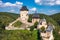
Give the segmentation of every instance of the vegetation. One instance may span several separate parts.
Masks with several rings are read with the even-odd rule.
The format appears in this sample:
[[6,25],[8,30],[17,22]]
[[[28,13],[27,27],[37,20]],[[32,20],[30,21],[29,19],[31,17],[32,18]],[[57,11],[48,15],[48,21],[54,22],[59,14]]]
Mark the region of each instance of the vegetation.
[[34,27],[37,28],[38,23],[37,20],[34,24]]
[[33,31],[32,36],[30,32],[31,31],[25,30],[3,30],[5,31],[0,31],[1,32],[0,35],[0,40],[37,40],[37,31],[35,31],[37,30]]
[[6,26],[11,22],[15,20],[15,19],[19,17],[19,15],[17,14],[5,12],[0,12],[0,22],[1,22]]
[[30,28],[31,33],[34,29],[35,28],[34,25],[30,27]]
[[32,22],[32,14],[30,14],[29,17],[28,22]]
[[43,26],[39,29],[43,32],[45,31],[45,27]]
[[49,16],[52,18],[60,25],[60,13],[57,13]]
[[[8,31],[8,30],[4,30],[5,26],[7,26],[10,22],[12,22],[20,16],[18,14],[8,13],[8,12],[0,12],[0,40],[37,40],[40,39],[38,38],[38,35],[36,30],[34,31],[34,29],[37,24],[36,22],[31,28],[31,31],[28,31],[28,30],[14,30],[12,31],[10,30]],[[46,18],[48,24],[48,22],[51,22],[55,26],[55,29],[54,28],[53,34],[55,39],[54,40],[60,40],[60,34],[58,33],[60,29],[60,26],[59,25],[60,25],[60,13],[57,14],[54,14],[49,16],[44,14],[39,14],[40,15],[40,18]],[[20,25],[20,22],[18,24],[16,22],[17,26]],[[31,14],[31,16],[29,15],[30,17],[29,18],[32,17],[33,14]],[[32,19],[29,19],[30,21],[32,21]],[[31,35],[31,31],[32,31],[32,35]],[[43,28],[44,31],[44,28]],[[59,24],[59,25],[58,24]],[[16,26],[16,25],[15,25]],[[32,30],[33,30],[33,31]]]
[[38,22],[35,22],[33,26],[30,27],[30,31],[33,31],[35,27],[36,28],[37,28]]
[[22,24],[22,22],[18,21],[16,22],[13,24],[11,24],[15,27],[20,27]]
[[57,30],[54,30],[53,32],[54,40],[60,40],[60,35]]
[[0,30],[4,29],[3,30],[5,29],[5,25],[1,22],[0,23]]

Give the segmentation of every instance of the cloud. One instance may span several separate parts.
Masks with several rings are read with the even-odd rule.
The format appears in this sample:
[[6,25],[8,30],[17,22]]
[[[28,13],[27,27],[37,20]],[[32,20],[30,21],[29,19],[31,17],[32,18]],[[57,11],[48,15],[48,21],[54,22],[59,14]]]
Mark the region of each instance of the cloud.
[[3,1],[0,1],[0,9],[1,7],[0,11],[2,8],[2,11],[6,12],[10,12],[19,13],[19,11],[23,4],[22,2],[16,1],[15,3],[7,2],[4,3]]
[[30,11],[34,11],[38,10],[34,7],[30,9]]
[[[53,14],[59,12],[56,10],[48,10],[49,15]],[[50,14],[50,13],[51,13],[52,14]]]
[[57,0],[56,3],[58,5],[60,5],[60,0]]
[[30,15],[32,13],[36,13],[34,12],[37,11],[37,8],[35,7],[31,8],[29,10]]
[[16,6],[16,4],[13,4],[9,2],[7,2],[3,5],[6,7],[7,6]]
[[60,5],[60,0],[35,0],[35,3],[41,5],[50,5],[51,6],[56,5]]
[[50,10],[47,12],[55,12],[57,10]]
[[6,7],[10,6],[11,7],[19,7],[17,8],[22,7],[23,3],[21,2],[16,1],[15,3],[8,2],[4,3],[1,1],[0,2],[0,7]]
[[11,11],[7,11],[10,12],[15,12],[15,10],[9,10]]
[[35,4],[36,3],[41,5],[41,0],[35,0]]

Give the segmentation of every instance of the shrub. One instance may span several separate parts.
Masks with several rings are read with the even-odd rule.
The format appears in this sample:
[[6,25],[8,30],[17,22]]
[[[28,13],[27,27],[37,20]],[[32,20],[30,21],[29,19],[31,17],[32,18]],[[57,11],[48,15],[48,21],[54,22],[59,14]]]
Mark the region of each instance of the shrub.
[[1,22],[0,23],[0,29],[3,30],[5,29],[5,25]]
[[34,27],[37,28],[38,23],[37,20],[34,24]]
[[32,32],[32,36],[30,32],[31,31],[25,30],[5,30],[4,32],[0,33],[0,40],[37,40],[37,31],[36,30]]
[[18,21],[14,23],[13,26],[16,27],[20,27],[22,24],[22,22]]
[[43,26],[40,28],[43,33],[45,31],[45,27]]

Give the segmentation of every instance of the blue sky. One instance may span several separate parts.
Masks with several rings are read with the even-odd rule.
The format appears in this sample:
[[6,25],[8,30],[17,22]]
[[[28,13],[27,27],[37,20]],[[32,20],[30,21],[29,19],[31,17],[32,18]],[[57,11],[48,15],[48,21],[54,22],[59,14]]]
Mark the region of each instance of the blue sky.
[[20,10],[20,8],[24,5],[25,7],[26,5],[29,10],[29,13],[34,13],[36,11],[39,13],[43,13],[49,15],[60,12],[60,0],[0,0],[0,12],[11,12],[19,14]]

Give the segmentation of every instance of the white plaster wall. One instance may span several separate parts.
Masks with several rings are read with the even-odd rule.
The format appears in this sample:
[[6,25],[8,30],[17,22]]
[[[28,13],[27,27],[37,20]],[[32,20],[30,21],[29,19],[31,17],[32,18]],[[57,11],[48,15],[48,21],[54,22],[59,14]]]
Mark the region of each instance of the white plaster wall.
[[28,11],[20,11],[20,15],[21,21],[27,21],[28,19]]

